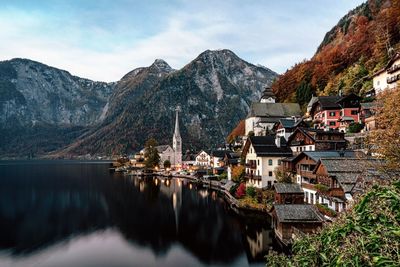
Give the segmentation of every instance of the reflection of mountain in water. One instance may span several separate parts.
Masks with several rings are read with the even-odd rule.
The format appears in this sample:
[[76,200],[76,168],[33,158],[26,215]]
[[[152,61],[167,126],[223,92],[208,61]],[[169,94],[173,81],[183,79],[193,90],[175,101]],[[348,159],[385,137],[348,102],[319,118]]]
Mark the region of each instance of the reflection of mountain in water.
[[[199,191],[185,180],[167,180],[155,179],[143,180],[119,176],[109,177],[106,166],[98,165],[34,165],[20,167],[0,166],[0,249],[6,249],[17,255],[24,253],[33,253],[39,249],[94,230],[115,227],[131,242],[150,249],[157,255],[164,255],[174,244],[180,244],[202,261],[208,263],[228,263],[233,261],[246,250],[253,250],[250,240],[243,236],[243,224],[230,214],[223,200],[218,197],[215,192]],[[258,230],[253,227],[245,233],[252,240]]]

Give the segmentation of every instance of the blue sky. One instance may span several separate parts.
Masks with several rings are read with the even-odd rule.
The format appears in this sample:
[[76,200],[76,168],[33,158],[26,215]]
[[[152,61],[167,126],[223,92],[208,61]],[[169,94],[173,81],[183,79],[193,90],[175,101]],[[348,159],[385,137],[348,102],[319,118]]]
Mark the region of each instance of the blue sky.
[[50,1],[14,0],[0,0],[0,61],[17,57],[33,59],[49,65],[67,70],[75,75],[100,81],[115,81],[134,68],[151,65],[156,58],[163,58],[174,68],[179,69],[206,49],[230,49],[240,57],[254,64],[261,64],[281,73],[303,59],[311,57],[327,31],[331,29],[343,15],[363,2],[359,0],[288,0],[284,1],[250,0],[199,0],[195,1],[183,0],[136,1],[132,0],[54,0]]

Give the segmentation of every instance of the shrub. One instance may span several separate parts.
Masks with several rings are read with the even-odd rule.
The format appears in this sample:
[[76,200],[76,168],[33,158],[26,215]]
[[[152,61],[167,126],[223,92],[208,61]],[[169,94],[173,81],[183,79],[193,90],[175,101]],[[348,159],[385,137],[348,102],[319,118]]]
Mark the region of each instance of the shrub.
[[348,133],[357,133],[361,131],[364,127],[364,124],[360,123],[351,123],[348,128]]
[[317,203],[315,206],[316,206],[321,213],[330,217],[336,217],[337,215],[336,211],[333,210],[329,208],[325,205]]
[[251,186],[250,186],[246,188],[246,194],[252,198],[254,198],[256,195],[256,191],[255,187]]
[[327,192],[329,189],[330,188],[325,185],[321,184],[317,184],[313,187],[319,191],[323,192]]
[[236,184],[232,185],[229,191],[229,193],[233,196],[237,195],[236,194],[236,192],[239,186],[239,184],[234,183]]
[[237,189],[236,194],[236,198],[243,198],[241,197],[245,196],[246,192],[246,187],[244,183],[241,183]]

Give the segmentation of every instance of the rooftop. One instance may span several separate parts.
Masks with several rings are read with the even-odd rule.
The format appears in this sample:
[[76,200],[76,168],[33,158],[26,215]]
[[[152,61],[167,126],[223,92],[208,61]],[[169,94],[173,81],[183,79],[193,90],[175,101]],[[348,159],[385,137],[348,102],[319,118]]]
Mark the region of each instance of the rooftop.
[[274,184],[275,192],[280,194],[285,193],[304,193],[303,189],[301,188],[299,184],[280,183],[276,183]]
[[317,212],[312,205],[306,204],[275,204],[274,207],[278,221],[281,222],[301,222],[305,223],[310,222],[322,222],[323,220],[321,216]]
[[265,103],[253,102],[251,105],[247,118],[254,117],[270,117],[283,118],[295,116],[300,117],[301,113],[300,107],[298,103]]

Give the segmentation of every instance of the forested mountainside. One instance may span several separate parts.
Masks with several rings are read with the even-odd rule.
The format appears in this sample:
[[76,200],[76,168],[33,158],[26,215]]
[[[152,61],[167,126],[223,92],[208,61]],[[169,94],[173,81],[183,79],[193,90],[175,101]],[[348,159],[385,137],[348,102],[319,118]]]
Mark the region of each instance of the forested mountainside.
[[292,102],[298,102],[303,105],[307,103],[312,95],[335,95],[341,90],[343,94],[354,93],[362,95],[372,88],[371,74],[384,67],[393,54],[400,51],[400,0],[369,0],[347,14],[328,32],[312,58],[297,64],[282,75],[273,83],[272,87],[277,96],[281,101]]
[[[221,50],[213,51],[207,50],[180,70],[173,70],[165,61],[157,60],[152,66],[135,70],[123,78],[119,83],[110,101],[110,109],[102,123],[75,143],[56,154],[61,157],[67,157],[78,154],[112,154],[125,153],[140,149],[149,137],[153,137],[161,144],[171,144],[174,127],[174,117],[176,107],[180,107],[180,126],[184,149],[193,149],[208,148],[224,143],[224,138],[235,125],[245,116],[252,101],[258,100],[264,87],[271,84],[277,74],[269,69],[251,64],[241,59],[230,50]],[[119,95],[121,100],[115,101]]]

